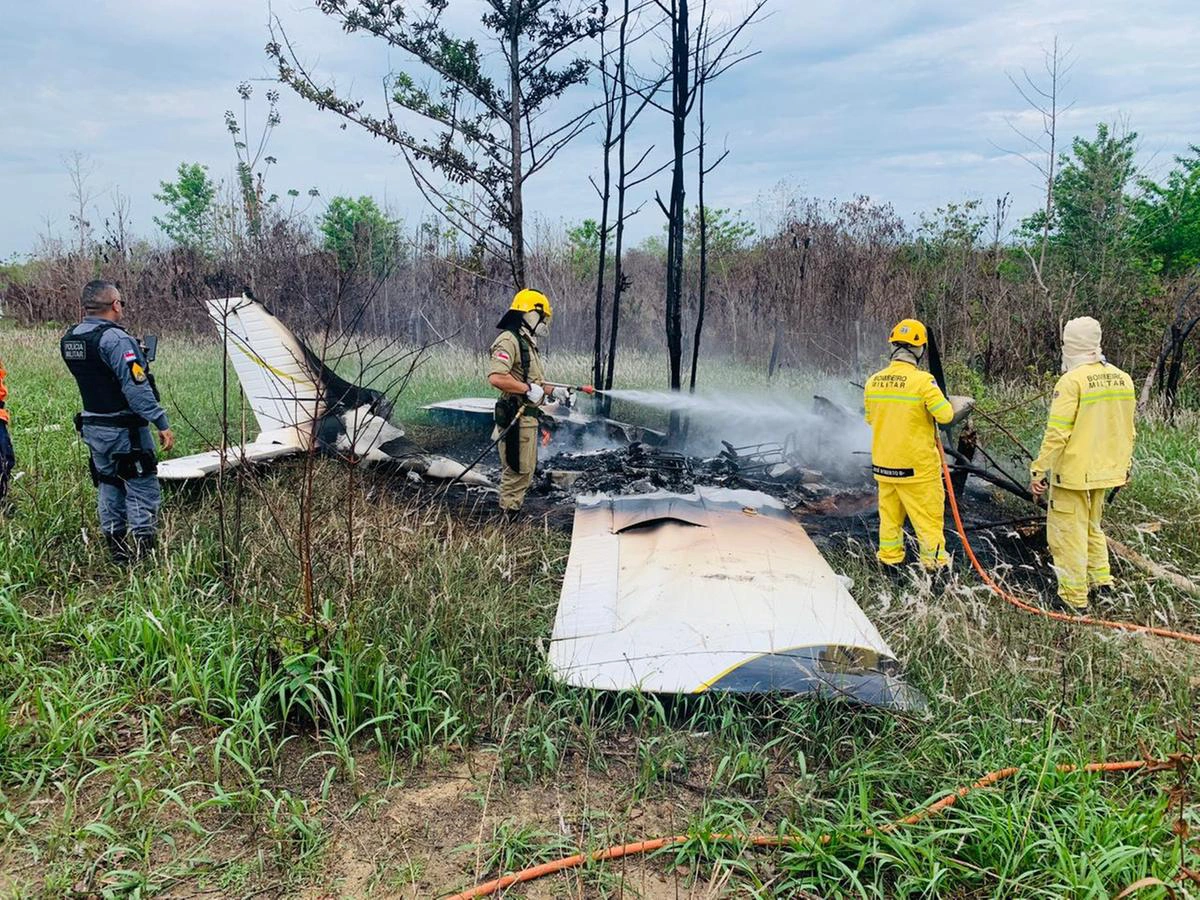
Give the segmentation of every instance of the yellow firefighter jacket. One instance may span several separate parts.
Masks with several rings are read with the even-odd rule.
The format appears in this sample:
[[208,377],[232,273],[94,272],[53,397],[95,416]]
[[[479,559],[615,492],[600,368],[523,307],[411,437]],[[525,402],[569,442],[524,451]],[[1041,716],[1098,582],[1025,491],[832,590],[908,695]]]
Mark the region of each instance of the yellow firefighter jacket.
[[936,444],[935,423],[948,424],[954,415],[951,406],[931,375],[905,360],[894,360],[888,367],[872,375],[865,385],[864,399],[866,420],[873,428],[872,465],[875,478],[881,481],[922,482],[941,478],[941,466]]
[[1134,386],[1130,376],[1114,366],[1099,362],[1078,366],[1062,376],[1055,386],[1046,429],[1038,458],[1031,465],[1031,474],[1034,481],[1049,477],[1052,485],[1074,490],[1105,489],[1125,484],[1128,479],[1135,436],[1134,418],[1136,405]]

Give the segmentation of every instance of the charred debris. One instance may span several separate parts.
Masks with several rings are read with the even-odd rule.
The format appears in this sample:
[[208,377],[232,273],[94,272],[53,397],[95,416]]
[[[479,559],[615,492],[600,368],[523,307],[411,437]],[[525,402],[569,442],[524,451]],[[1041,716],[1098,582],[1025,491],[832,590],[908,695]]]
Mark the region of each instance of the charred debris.
[[[638,441],[621,446],[561,451],[541,461],[531,494],[552,505],[573,503],[576,496],[590,494],[628,495],[658,492],[690,493],[698,486],[758,490],[780,500],[819,537],[840,533],[866,537],[872,532],[875,509],[875,493],[868,450],[846,450],[838,436],[860,425],[860,418],[840,404],[818,395],[813,397],[812,413],[821,426],[817,434],[789,433],[779,441],[742,444],[720,439],[718,452],[704,455],[689,454]],[[1025,492],[995,459],[980,447],[974,431],[966,427],[949,449],[956,492],[965,497],[969,526],[975,530],[1031,524],[1011,500]]]

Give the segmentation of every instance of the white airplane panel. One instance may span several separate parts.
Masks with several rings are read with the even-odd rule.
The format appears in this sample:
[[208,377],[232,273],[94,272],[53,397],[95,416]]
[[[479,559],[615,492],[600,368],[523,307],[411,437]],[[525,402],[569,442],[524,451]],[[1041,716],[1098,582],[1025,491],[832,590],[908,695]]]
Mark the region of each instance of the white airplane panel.
[[693,493],[579,497],[572,545],[550,647],[550,665],[560,679],[579,687],[673,693],[695,693],[711,690],[799,693],[846,696],[870,704],[908,708],[924,705],[919,695],[897,678],[899,668],[889,647],[801,527],[779,501],[759,492],[700,487]]
[[[157,475],[160,480],[187,480],[203,478],[221,471],[221,453],[215,450],[178,458],[164,458],[159,460]],[[225,468],[229,469],[244,463],[261,463],[302,453],[304,449],[297,444],[253,443],[238,447],[229,447],[226,453]]]
[[319,412],[320,388],[309,368],[303,349],[290,330],[260,303],[243,296],[208,301],[208,311],[220,335],[228,335],[226,350],[262,432],[301,426],[314,420]]

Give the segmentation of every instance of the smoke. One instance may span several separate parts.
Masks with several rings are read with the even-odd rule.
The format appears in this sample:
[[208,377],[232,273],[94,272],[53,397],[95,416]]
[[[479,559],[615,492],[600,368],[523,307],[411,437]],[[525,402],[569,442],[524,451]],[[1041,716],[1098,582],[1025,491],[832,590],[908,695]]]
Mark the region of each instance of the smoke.
[[725,392],[690,394],[640,390],[613,390],[606,393],[614,400],[668,413],[678,413],[687,423],[686,451],[697,456],[711,456],[724,449],[723,440],[737,448],[758,444],[775,444],[802,460],[804,465],[838,479],[852,480],[864,477],[869,467],[871,432],[859,412],[860,399],[840,384],[828,384],[809,392]]

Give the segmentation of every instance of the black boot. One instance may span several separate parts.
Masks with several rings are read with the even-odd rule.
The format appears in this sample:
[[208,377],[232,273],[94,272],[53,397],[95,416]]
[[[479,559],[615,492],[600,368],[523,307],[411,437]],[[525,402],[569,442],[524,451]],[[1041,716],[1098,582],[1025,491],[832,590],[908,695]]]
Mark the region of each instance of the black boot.
[[521,508],[512,509],[498,508],[498,516],[501,522],[505,524],[513,524],[521,521],[526,518]]
[[118,565],[127,565],[131,560],[131,548],[125,533],[109,533],[105,532],[104,538],[111,560]]
[[944,593],[951,583],[953,577],[952,568],[949,564],[937,568],[930,571],[931,591],[935,594],[939,594]]
[[131,553],[134,560],[139,561],[146,559],[152,555],[157,545],[156,534],[152,532],[143,534],[134,534],[133,539]]
[[1060,597],[1054,595],[1049,602],[1049,608],[1053,611],[1078,617],[1088,615],[1090,611],[1087,605],[1081,607],[1068,603]]

